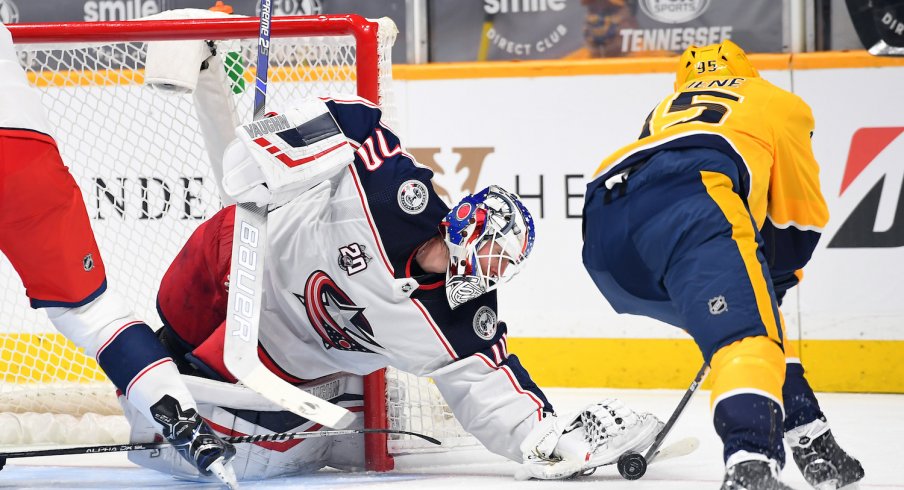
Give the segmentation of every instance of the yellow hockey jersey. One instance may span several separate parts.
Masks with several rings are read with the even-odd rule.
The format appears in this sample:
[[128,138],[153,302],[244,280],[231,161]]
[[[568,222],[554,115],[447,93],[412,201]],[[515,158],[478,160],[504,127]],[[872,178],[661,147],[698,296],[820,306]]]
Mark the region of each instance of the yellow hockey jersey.
[[745,199],[766,246],[765,254],[777,288],[782,292],[796,283],[800,276],[796,271],[808,261],[828,218],[828,210],[820,189],[818,165],[813,154],[810,140],[814,127],[814,120],[809,106],[797,96],[774,85],[764,79],[720,76],[689,81],[659,103],[648,117],[638,140],[620,149],[604,160],[595,173],[591,187],[602,185],[607,178],[642,162],[655,152],[670,149],[705,147],[722,151],[734,160],[741,176],[741,197]]

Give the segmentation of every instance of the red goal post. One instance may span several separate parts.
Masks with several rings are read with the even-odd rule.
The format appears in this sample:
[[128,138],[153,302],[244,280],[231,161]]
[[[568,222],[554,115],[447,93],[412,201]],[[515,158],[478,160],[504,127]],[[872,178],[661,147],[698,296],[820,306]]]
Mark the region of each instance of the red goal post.
[[[219,19],[151,20],[112,21],[98,22],[32,23],[12,24],[8,26],[15,44],[52,44],[80,42],[89,43],[101,43],[130,41],[137,42],[206,39],[257,39],[259,24],[259,18],[224,18]],[[356,15],[341,15],[301,16],[274,18],[271,24],[271,38],[333,36],[354,36],[356,49],[355,65],[357,76],[357,94],[379,105],[380,61],[378,23]]]
[[[250,118],[258,18],[235,17],[218,19],[150,20],[85,23],[37,23],[8,25],[31,82],[41,91],[63,157],[81,187],[113,287],[141,319],[156,323],[155,292],[163,273],[193,229],[220,207],[189,96],[168,94],[143,86],[143,63],[147,42],[200,39],[221,41],[220,48],[235,52],[242,61],[232,80],[244,80],[245,90],[234,89],[240,119]],[[117,443],[128,435],[112,387],[94,361],[85,357],[52,327],[43,312],[29,309],[23,286],[4,257],[0,261],[0,445]],[[268,103],[273,108],[302,96],[353,92],[382,106],[388,123],[397,124],[391,77],[391,52],[397,29],[389,19],[369,20],[353,14],[273,18]],[[403,428],[439,437],[455,446],[474,445],[474,440],[466,436],[429,380],[394,372],[387,378],[382,370],[365,378],[365,425],[370,428]],[[417,441],[368,433],[365,444],[368,469],[385,471],[393,468],[393,455],[422,451]],[[102,438],[86,440],[79,437],[96,433]]]

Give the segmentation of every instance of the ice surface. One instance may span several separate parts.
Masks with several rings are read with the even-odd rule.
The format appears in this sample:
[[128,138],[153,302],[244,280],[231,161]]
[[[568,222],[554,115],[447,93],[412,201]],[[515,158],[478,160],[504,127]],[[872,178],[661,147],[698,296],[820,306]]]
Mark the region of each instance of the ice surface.
[[[257,489],[321,488],[326,489],[394,488],[426,490],[451,489],[460,490],[526,488],[533,490],[567,489],[630,490],[681,490],[718,489],[723,475],[721,445],[711,426],[709,407],[709,392],[701,391],[691,402],[666,443],[690,436],[699,437],[701,447],[690,455],[652,464],[641,480],[631,482],[623,480],[613,466],[601,468],[591,477],[565,482],[516,482],[511,478],[515,464],[488,453],[471,451],[397,458],[397,469],[387,474],[322,471],[314,475],[258,482],[243,482],[242,488]],[[817,395],[840,445],[861,460],[866,472],[861,489],[904,489],[904,479],[900,470],[904,448],[904,395],[826,394]],[[182,482],[158,473],[131,465],[122,454],[95,455],[11,460],[0,474],[0,488],[82,489],[159,488],[211,489],[222,488],[214,483]],[[620,397],[633,408],[650,410],[665,421],[682,395],[680,391],[656,390],[547,389],[547,394],[560,413],[578,409],[584,405],[611,396]],[[790,457],[782,477],[789,484],[798,489],[809,489]]]

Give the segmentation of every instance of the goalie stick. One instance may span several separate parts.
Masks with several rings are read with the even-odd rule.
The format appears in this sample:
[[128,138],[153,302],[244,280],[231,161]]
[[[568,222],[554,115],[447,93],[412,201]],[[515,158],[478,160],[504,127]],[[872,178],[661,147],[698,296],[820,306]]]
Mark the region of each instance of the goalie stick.
[[[221,438],[225,441],[233,444],[242,443],[252,443],[341,436],[355,434],[362,434],[375,433],[408,435],[420,438],[436,445],[441,445],[440,441],[432,437],[413,432],[390,429],[345,429],[343,430],[326,430],[307,432],[280,433],[260,435],[230,436]],[[0,470],[4,466],[8,458],[21,458],[81,454],[94,454],[116,452],[160,449],[173,446],[168,442],[154,442],[150,443],[136,443],[105,445],[70,447],[63,447],[39,450],[12,451],[0,453]]]
[[[340,429],[348,427],[354,419],[354,415],[347,410],[294,387],[274,374],[261,363],[258,357],[259,326],[267,234],[267,206],[259,207],[252,203],[238,203],[236,207],[229,284],[224,352],[224,363],[228,370],[244,385],[286,409],[325,426]],[[261,0],[256,82],[253,119],[258,120],[264,116],[269,60],[271,10],[271,0]]]
[[[699,448],[700,442],[698,438],[690,436],[679,440],[663,447],[656,452],[655,458],[657,463],[691,454]],[[595,473],[598,468],[615,465],[624,478],[629,479],[637,479],[631,478],[622,473],[624,465],[633,463],[629,463],[630,455],[640,456],[637,452],[629,451],[621,456],[618,460],[601,465],[587,470],[579,474],[580,477],[584,477],[589,476]]]

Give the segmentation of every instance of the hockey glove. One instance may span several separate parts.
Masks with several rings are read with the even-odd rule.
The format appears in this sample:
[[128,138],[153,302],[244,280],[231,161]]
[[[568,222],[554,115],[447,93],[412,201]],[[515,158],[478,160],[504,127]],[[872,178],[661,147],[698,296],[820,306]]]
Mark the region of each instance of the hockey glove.
[[237,138],[226,149],[223,161],[224,172],[223,183],[224,191],[238,202],[252,202],[262,207],[267,204],[282,205],[335,174],[354,160],[353,149],[324,102],[313,97],[304,101],[293,109],[240,126],[235,131]]
[[599,466],[616,462],[619,456],[630,450],[639,451],[651,445],[663,424],[653,415],[648,413],[638,413],[626,407],[618,399],[607,399],[600,403],[592,404],[570,417],[548,416],[527,436],[520,446],[523,462],[515,472],[516,480],[539,479],[560,479],[572,477]]

